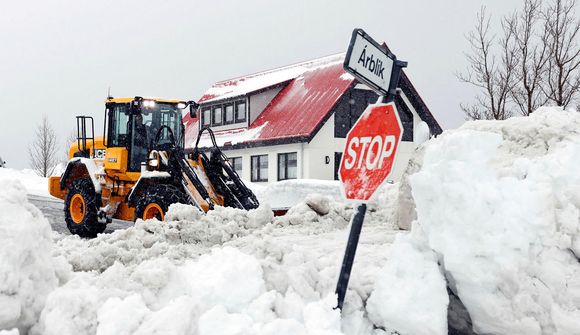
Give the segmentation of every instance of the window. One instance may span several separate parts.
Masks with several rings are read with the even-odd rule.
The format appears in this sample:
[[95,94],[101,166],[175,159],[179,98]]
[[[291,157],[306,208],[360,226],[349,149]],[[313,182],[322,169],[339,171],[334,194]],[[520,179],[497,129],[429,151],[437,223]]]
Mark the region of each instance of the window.
[[201,117],[203,126],[207,126],[211,125],[211,111],[208,107],[207,109],[202,110]]
[[109,126],[108,147],[124,147],[128,146],[129,142],[128,133],[128,124],[129,116],[128,105],[115,105],[109,112],[110,122]]
[[278,180],[297,179],[297,153],[295,152],[293,153],[286,153],[278,154]]
[[212,108],[212,125],[221,125],[222,123],[222,108],[221,106],[217,106]]
[[242,157],[230,157],[229,160],[231,165],[237,174],[240,175],[242,172]]
[[251,182],[263,182],[268,181],[268,155],[259,155],[257,156],[251,156]]
[[230,124],[234,123],[234,105],[232,104],[228,104],[226,105],[225,106],[225,124]]
[[245,102],[239,102],[234,106],[236,106],[236,110],[235,114],[236,122],[244,122],[246,119],[246,106]]

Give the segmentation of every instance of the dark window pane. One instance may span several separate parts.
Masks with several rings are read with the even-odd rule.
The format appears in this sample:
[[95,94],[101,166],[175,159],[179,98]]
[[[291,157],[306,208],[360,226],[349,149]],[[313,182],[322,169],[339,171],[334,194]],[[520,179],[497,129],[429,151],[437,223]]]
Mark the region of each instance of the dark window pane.
[[236,173],[241,174],[242,172],[242,157],[232,157],[234,158],[230,158],[230,160],[232,167]]
[[212,124],[217,125],[223,124],[222,123],[222,110],[221,106],[219,107],[214,107],[212,111],[212,117],[213,115]]
[[234,120],[234,106],[230,104],[225,106],[225,122],[228,123],[232,123]]
[[251,156],[251,181],[268,181],[268,155],[260,155],[258,156]]
[[202,111],[202,123],[204,126],[209,125],[211,124],[211,120],[210,118],[211,114],[211,110],[210,109],[206,109]]
[[278,155],[278,180],[294,179],[298,178],[297,177],[297,153],[283,153]]
[[297,177],[297,154],[295,153],[289,153],[287,157],[287,174],[286,178],[289,179],[296,179]]
[[245,121],[246,117],[246,104],[242,102],[243,103],[236,103],[236,120],[237,122],[241,122]]

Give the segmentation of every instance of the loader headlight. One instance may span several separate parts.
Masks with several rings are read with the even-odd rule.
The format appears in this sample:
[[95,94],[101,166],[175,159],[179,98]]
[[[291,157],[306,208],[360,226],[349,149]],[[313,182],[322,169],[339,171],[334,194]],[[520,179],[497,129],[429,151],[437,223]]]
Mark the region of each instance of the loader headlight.
[[155,101],[149,100],[144,100],[143,102],[143,106],[147,108],[151,108],[155,107]]
[[181,102],[177,104],[177,108],[182,109],[186,108],[186,104]]

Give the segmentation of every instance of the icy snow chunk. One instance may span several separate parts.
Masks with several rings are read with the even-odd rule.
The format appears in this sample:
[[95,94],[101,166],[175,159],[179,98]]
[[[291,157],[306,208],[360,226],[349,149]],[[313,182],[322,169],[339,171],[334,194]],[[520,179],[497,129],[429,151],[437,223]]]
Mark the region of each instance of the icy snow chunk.
[[178,221],[182,220],[195,221],[201,217],[203,213],[196,207],[191,205],[176,203],[170,205],[167,212],[165,216],[165,221]]
[[312,194],[307,197],[305,201],[307,206],[309,207],[315,212],[319,215],[323,216],[328,214],[330,211],[330,199],[321,195],[317,194]]
[[59,285],[59,279],[66,279],[69,268],[58,259],[53,259],[51,255],[53,248],[50,225],[38,209],[28,202],[26,196],[26,190],[20,182],[9,180],[0,175],[0,183],[2,187],[0,194],[0,329],[17,328],[24,333],[36,323],[44,306],[47,295]]

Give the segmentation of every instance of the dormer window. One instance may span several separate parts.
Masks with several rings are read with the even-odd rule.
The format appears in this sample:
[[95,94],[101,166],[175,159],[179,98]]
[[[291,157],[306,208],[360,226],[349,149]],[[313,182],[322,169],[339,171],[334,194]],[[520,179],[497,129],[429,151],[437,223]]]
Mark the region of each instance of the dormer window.
[[246,118],[246,106],[245,102],[241,101],[243,102],[238,102],[235,104],[236,110],[235,112],[236,122],[245,122]]
[[221,125],[222,123],[222,106],[220,105],[212,108],[212,125]]
[[225,103],[216,103],[209,105],[202,106],[200,114],[200,124],[202,127],[209,126],[217,126],[230,125],[240,123],[245,123],[247,119],[246,112],[247,114],[247,105],[245,100],[238,100],[236,101],[232,101]]
[[211,109],[209,108],[205,109],[203,109],[201,113],[201,121],[203,126],[210,126],[211,124]]
[[234,123],[234,105],[232,104],[226,104],[224,108],[225,108],[225,124],[230,124]]

